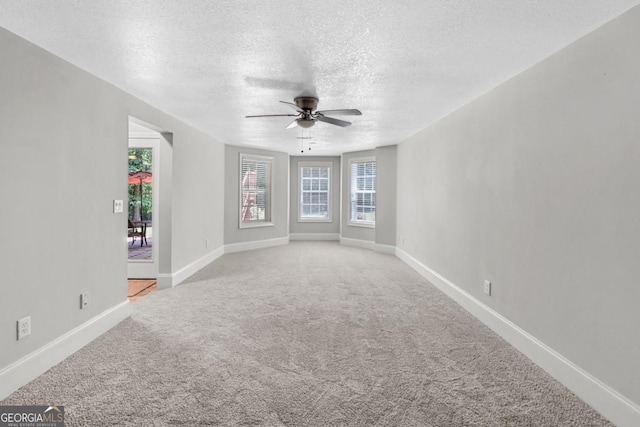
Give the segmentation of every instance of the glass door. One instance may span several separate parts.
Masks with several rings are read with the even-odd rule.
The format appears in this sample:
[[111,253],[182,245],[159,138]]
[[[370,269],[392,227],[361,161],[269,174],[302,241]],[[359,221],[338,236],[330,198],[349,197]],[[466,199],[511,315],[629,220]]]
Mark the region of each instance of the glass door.
[[157,207],[158,181],[157,148],[159,143],[158,139],[130,138],[128,154],[128,230],[127,235],[128,263],[128,278],[155,278],[158,272],[157,251]]

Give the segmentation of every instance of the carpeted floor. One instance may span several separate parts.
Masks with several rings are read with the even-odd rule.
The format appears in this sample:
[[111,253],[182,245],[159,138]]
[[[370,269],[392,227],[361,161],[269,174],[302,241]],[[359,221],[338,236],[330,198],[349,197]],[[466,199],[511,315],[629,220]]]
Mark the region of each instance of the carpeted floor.
[[64,404],[69,426],[90,425],[162,426],[166,425],[345,426],[600,426],[611,425],[556,381],[393,256],[343,246],[333,242],[294,242],[285,246],[223,256],[174,289],[156,291],[132,305],[132,316],[51,370],[5,399],[1,404]]

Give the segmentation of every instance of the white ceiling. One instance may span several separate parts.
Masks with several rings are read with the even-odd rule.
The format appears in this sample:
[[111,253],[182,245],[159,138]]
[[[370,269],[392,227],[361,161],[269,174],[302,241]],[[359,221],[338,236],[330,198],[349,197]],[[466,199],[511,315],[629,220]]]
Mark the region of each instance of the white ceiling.
[[363,113],[361,117],[334,116],[354,123],[346,129],[320,122],[303,135],[313,137],[312,154],[326,155],[399,143],[456,109],[640,3],[640,0],[419,0],[319,1],[289,0],[270,1],[206,0],[1,0],[0,25],[30,41],[196,127],[224,143],[262,147],[299,155],[301,128],[286,130],[290,117],[244,119],[249,114],[285,114],[294,111],[277,101],[290,101],[302,93],[314,93],[321,99],[317,109],[359,108]]

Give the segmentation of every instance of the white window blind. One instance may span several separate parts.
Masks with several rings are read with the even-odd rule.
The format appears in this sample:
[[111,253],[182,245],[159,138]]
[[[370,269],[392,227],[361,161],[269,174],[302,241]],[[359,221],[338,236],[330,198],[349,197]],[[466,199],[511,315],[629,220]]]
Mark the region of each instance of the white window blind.
[[299,186],[299,221],[331,221],[330,196],[330,163],[319,163],[301,162],[299,165],[299,175],[300,179]]
[[272,158],[266,157],[241,154],[240,205],[240,228],[253,225],[263,225],[270,224],[271,220],[271,203],[272,181],[271,176],[272,162]]
[[350,199],[350,224],[363,225],[375,226],[376,198],[376,164],[375,159],[353,159],[350,163],[350,180],[351,184]]

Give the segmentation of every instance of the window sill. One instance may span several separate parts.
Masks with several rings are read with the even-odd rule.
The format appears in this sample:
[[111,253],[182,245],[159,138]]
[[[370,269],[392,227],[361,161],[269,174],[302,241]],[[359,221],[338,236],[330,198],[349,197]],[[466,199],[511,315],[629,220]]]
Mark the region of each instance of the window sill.
[[239,229],[257,228],[264,227],[271,227],[275,225],[271,222],[255,222],[253,223],[240,223],[239,225]]
[[329,223],[333,222],[331,218],[320,218],[316,219],[308,218],[298,218],[297,221],[299,223]]
[[364,223],[348,222],[347,225],[350,226],[366,228],[371,228],[375,229],[375,223]]

